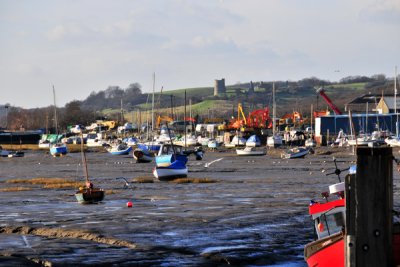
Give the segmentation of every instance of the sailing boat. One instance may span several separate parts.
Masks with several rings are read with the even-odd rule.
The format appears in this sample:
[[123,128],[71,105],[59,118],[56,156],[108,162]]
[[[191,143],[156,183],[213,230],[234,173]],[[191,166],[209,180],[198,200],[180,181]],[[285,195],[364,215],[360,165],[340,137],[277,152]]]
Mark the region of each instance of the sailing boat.
[[396,133],[395,137],[389,137],[385,139],[385,143],[386,143],[390,146],[395,147],[399,147],[400,145],[399,126],[399,120],[397,110],[397,98],[396,100],[397,94],[397,82],[396,84],[397,78],[397,65],[395,68],[394,87],[394,105],[396,116]]
[[275,132],[276,130],[276,111],[275,92],[275,83],[273,83],[273,127],[273,134],[267,138],[267,146],[270,147],[276,147],[282,145],[282,137]]
[[314,139],[313,138],[314,133],[313,132],[313,105],[311,105],[311,117],[310,126],[311,124],[310,130],[310,134],[309,138],[305,141],[305,147],[316,147],[316,143]]
[[[85,182],[85,187],[79,188],[79,189],[75,194],[75,196],[78,202],[82,204],[91,204],[99,202],[103,200],[105,195],[105,191],[103,189],[95,188],[93,186],[89,179],[88,172],[86,157],[84,149],[84,142],[81,142],[81,146],[82,162],[84,170],[86,184]],[[83,135],[81,131],[81,140],[83,140]]]
[[[159,180],[172,180],[178,178],[187,177],[188,171],[186,164],[188,159],[186,154],[178,153],[177,148],[174,144],[172,138],[170,140],[170,144],[165,144],[161,146],[158,157],[156,155],[156,166],[153,171],[153,175]],[[170,131],[167,125],[168,134],[170,135]],[[181,152],[183,151],[180,148],[179,150]],[[165,155],[164,153],[168,153]]]
[[54,108],[54,116],[56,131],[56,141],[55,143],[50,145],[50,154],[54,157],[61,156],[67,154],[67,149],[66,145],[60,142],[59,143],[58,130],[57,109],[56,104],[55,89],[53,84],[53,90]]

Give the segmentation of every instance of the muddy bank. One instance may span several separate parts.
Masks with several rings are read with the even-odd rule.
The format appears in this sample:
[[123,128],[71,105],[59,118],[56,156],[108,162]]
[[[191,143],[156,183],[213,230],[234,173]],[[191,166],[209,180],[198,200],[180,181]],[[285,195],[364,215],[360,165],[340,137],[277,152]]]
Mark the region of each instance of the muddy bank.
[[[151,177],[152,164],[136,164],[132,158],[127,156],[111,156],[105,153],[87,153],[89,165],[89,174],[96,185],[108,190],[105,201],[96,205],[80,205],[75,201],[73,188],[44,188],[39,184],[24,184],[28,189],[24,191],[4,191],[0,193],[0,266],[10,266],[10,262],[26,266],[128,266],[216,266],[261,266],[278,265],[305,266],[303,259],[303,245],[312,240],[313,232],[307,211],[310,199],[319,197],[320,192],[326,191],[328,185],[337,182],[337,177],[324,175],[333,169],[332,156],[336,157],[341,168],[347,168],[355,159],[347,149],[334,150],[317,148],[315,153],[303,159],[283,160],[279,158],[281,150],[269,150],[267,156],[251,157],[237,157],[231,149],[220,152],[206,152],[203,161],[188,160],[189,178],[210,178],[214,183],[176,183],[160,182],[134,183],[136,177]],[[62,158],[54,158],[40,151],[31,151],[23,158],[0,158],[0,189],[16,187],[16,184],[7,183],[9,179],[60,178],[82,181],[83,177],[79,154],[69,154]],[[125,177],[131,184],[125,189],[123,180],[117,177]],[[395,188],[399,187],[398,173],[395,171]],[[133,202],[133,208],[125,207],[128,200]]]

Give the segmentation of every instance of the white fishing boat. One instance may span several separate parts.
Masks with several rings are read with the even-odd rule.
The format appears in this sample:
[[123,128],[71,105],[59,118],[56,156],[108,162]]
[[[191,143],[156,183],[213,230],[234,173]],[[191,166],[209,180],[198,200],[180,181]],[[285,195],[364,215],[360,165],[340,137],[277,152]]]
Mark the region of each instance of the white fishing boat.
[[236,151],[237,155],[242,156],[256,156],[265,155],[266,153],[264,149],[257,149],[254,147],[250,147],[246,146],[245,148],[241,149],[236,149]]
[[102,138],[102,133],[95,133],[91,132],[93,133],[88,133],[87,136],[86,143],[87,147],[102,147],[109,144],[108,143],[108,142]]
[[180,145],[185,147],[196,146],[198,143],[196,137],[192,135],[187,135],[182,137],[177,141],[174,142],[178,145]]
[[302,158],[306,156],[309,152],[310,150],[309,148],[301,147],[296,147],[287,150],[283,153],[281,154],[281,158],[285,159]]

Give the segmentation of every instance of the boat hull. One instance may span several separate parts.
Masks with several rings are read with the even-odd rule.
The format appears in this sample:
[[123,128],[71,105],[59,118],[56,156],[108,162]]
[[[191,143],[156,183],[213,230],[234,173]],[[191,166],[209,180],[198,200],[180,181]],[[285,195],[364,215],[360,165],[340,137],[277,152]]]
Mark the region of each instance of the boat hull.
[[100,202],[104,199],[105,194],[104,190],[100,189],[84,189],[80,190],[75,193],[75,196],[78,202],[82,204],[92,204]]
[[299,149],[292,149],[282,154],[281,153],[281,158],[286,159],[302,158],[304,157],[309,153],[309,149],[301,148]]
[[67,147],[64,145],[60,146],[51,146],[50,149],[50,154],[55,157],[66,155],[68,151],[67,152]]
[[179,161],[174,161],[170,166],[166,167],[155,167],[153,171],[153,175],[160,181],[171,180],[178,178],[182,178],[187,177],[188,171],[188,169],[184,163]]
[[[306,245],[304,251],[304,257],[306,261],[308,266],[328,266],[343,267],[345,266],[344,261],[344,237],[343,233],[339,233],[334,235],[312,242]],[[394,229],[393,242],[393,257],[395,266],[400,265],[400,226],[397,225]]]
[[128,155],[129,153],[132,149],[132,147],[127,147],[126,149],[120,150],[109,150],[108,152],[113,155]]
[[306,261],[309,266],[344,266],[344,243],[343,234],[339,232],[339,234],[322,239],[315,241],[310,243],[305,246],[304,255]]
[[244,148],[246,149],[236,149],[236,151],[237,155],[242,156],[261,156],[266,154],[265,151],[261,150],[252,150],[248,149]]
[[171,165],[175,160],[182,162],[185,164],[186,164],[188,160],[187,155],[180,155],[180,154],[175,156],[171,154],[167,155],[163,155],[157,156],[155,158],[157,168],[158,167],[167,167]]

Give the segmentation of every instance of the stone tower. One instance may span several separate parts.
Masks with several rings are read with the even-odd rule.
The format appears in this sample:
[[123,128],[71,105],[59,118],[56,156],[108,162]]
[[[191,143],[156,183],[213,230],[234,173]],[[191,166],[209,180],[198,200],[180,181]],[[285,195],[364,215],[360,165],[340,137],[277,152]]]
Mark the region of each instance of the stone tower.
[[214,82],[214,96],[217,96],[222,93],[226,93],[225,80],[224,78],[220,80],[216,79]]

